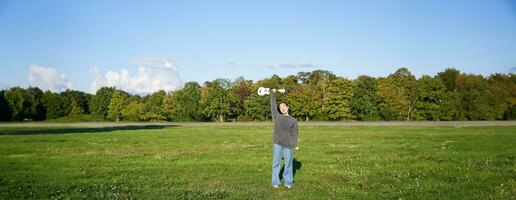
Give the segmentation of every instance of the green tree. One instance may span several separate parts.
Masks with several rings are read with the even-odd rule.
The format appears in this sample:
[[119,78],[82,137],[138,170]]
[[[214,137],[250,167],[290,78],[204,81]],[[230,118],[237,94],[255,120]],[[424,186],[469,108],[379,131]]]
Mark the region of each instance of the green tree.
[[83,112],[85,114],[89,114],[89,100],[91,97],[91,95],[81,91],[73,90],[68,89],[60,94],[65,97],[66,97],[68,101],[64,104],[67,115],[69,115],[70,112],[72,108],[72,103],[74,100]]
[[460,115],[460,94],[454,91],[446,91],[443,95],[441,104],[440,105],[440,120],[444,120],[449,121],[454,120],[458,120],[461,118]]
[[368,76],[362,75],[353,81],[353,95],[350,102],[351,106],[351,113],[355,116],[357,120],[376,120],[380,119],[378,111],[377,99],[376,95],[378,88],[378,84],[376,79]]
[[70,117],[74,119],[80,119],[80,118],[84,113],[84,111],[82,107],[77,103],[75,99],[72,99],[71,104],[71,109],[68,115]]
[[[423,76],[417,81],[407,68],[401,68],[386,77],[373,78],[366,76],[361,76],[352,81],[338,77],[330,71],[320,70],[309,72],[303,72],[283,78],[276,75],[254,82],[240,77],[233,82],[225,79],[219,79],[204,83],[202,87],[195,82],[187,82],[182,89],[167,94],[161,91],[142,97],[109,87],[100,88],[94,95],[74,90],[67,90],[61,93],[45,92],[34,86],[26,89],[18,87],[0,91],[0,121],[19,121],[27,119],[40,120],[67,117],[85,120],[98,119],[142,121],[167,119],[180,121],[201,120],[215,120],[219,121],[256,119],[263,120],[269,119],[268,96],[259,96],[255,93],[258,87],[285,88],[287,93],[277,95],[277,102],[287,102],[290,106],[290,115],[308,120],[339,120],[346,119],[369,120],[383,119],[388,120],[509,120],[516,119],[516,74],[493,74],[485,78],[479,75],[469,74],[461,74],[457,69],[449,68],[433,77]],[[117,97],[112,96],[117,92]]]
[[414,76],[410,72],[407,68],[399,68],[395,73],[390,75],[386,78],[379,79],[377,95],[379,101],[378,105],[380,114],[387,120],[408,120],[412,118],[412,114],[414,111],[415,103],[417,100],[417,82]]
[[11,120],[14,121],[21,121],[34,115],[36,112],[34,105],[33,99],[29,93],[24,89],[19,87],[13,87],[8,90],[4,95],[6,101],[7,101],[12,114],[11,115]]
[[121,110],[121,115],[124,120],[133,121],[139,121],[141,116],[141,110],[143,110],[143,104],[141,103],[141,99],[137,97],[131,97],[126,101],[128,102],[126,106]]
[[377,92],[378,102],[378,110],[380,114],[384,120],[402,120],[404,115],[404,107],[408,106],[407,100],[403,94],[402,88],[397,87],[395,81],[391,78],[378,78],[378,88]]
[[68,103],[68,99],[62,95],[58,93],[54,93],[50,91],[46,91],[43,95],[43,103],[46,110],[46,118],[49,119],[53,119],[66,116],[68,115],[68,109],[67,111],[66,106]]
[[201,116],[199,105],[201,97],[201,93],[200,86],[197,82],[187,82],[182,89],[174,92],[173,93],[170,100],[166,100],[165,106],[167,107],[174,106],[170,108],[172,112],[171,112],[173,120],[179,121],[183,121],[200,120]]
[[510,94],[509,100],[509,104],[508,108],[505,112],[504,115],[506,116],[503,118],[510,120],[515,120],[516,118],[516,74],[512,74],[512,73],[508,76],[510,76],[510,85],[509,89],[511,96]]
[[43,94],[42,90],[36,87],[30,87],[26,90],[29,95],[31,99],[31,104],[32,106],[31,111],[32,111],[29,117],[30,118],[36,120],[44,120],[46,117],[46,110],[43,101]]
[[[297,87],[299,86],[299,81],[297,76],[293,75],[290,75],[288,76],[282,80],[282,84],[279,89],[283,88],[284,89],[287,91],[291,91]],[[253,92],[256,92],[256,90],[253,90]]]
[[508,117],[505,112],[510,108],[512,99],[516,96],[516,93],[510,93],[512,92],[516,92],[516,90],[514,90],[515,86],[511,81],[510,75],[501,74],[497,73],[491,75],[487,78],[487,82],[489,86],[489,90],[491,91],[493,96],[489,102],[491,108],[490,110],[493,115],[495,119],[499,120],[508,119]]
[[228,92],[230,85],[230,81],[226,79],[217,79],[211,82],[206,82],[204,85],[205,88],[201,96],[201,102],[203,113],[207,118],[216,119],[220,122],[224,122],[225,117],[231,113],[230,104],[230,95],[229,97]]
[[319,101],[317,96],[318,94],[314,89],[309,86],[305,84],[303,84],[298,87],[292,91],[286,94],[285,100],[289,106],[289,114],[295,117],[300,117],[305,119],[305,121],[308,121],[316,116],[319,116],[322,110],[322,106],[320,101]]
[[254,93],[249,96],[249,98],[244,101],[244,108],[246,117],[250,119],[259,120],[265,120],[269,119],[271,115],[270,111],[269,102],[269,96],[263,95],[265,96],[259,96],[258,94]]
[[418,91],[418,99],[416,103],[415,109],[415,119],[420,120],[438,120],[442,118],[441,113],[441,104],[446,91],[446,88],[441,79],[437,78],[429,77],[431,76],[424,75],[418,80],[419,84]]
[[179,121],[187,121],[185,120],[179,120],[179,119],[175,114],[176,103],[175,99],[176,97],[175,96],[182,92],[182,88],[178,90],[169,92],[164,96],[163,103],[163,113],[165,117],[166,120],[174,121],[172,120]]
[[[317,98],[318,103],[316,103],[321,105],[321,109],[316,113],[323,114],[322,110],[326,110],[326,107],[329,100],[328,93],[328,89],[333,80],[337,79],[337,76],[330,71],[324,70],[315,70],[305,74],[301,73],[301,74],[298,73],[300,80],[303,80],[303,84],[305,84],[312,88],[312,90]],[[324,115],[322,116],[316,116],[321,119],[325,119],[328,117]],[[301,77],[305,75],[307,77]]]
[[108,112],[108,107],[110,103],[111,97],[111,96],[115,90],[115,88],[113,87],[103,87],[99,89],[98,89],[95,94],[92,98],[90,102],[90,109],[92,114],[101,116],[106,119]]
[[166,119],[165,112],[164,107],[165,109],[164,102],[166,94],[164,90],[159,90],[161,91],[154,92],[154,93],[143,98],[143,110],[142,115],[143,113],[143,120],[157,121],[164,120]]
[[410,120],[415,109],[415,105],[418,98],[418,84],[416,79],[407,68],[400,68],[394,73],[394,77],[397,83],[399,83],[399,87],[401,87],[403,91],[403,93],[407,99],[408,103],[406,110],[405,116],[406,120]]
[[491,111],[491,108],[489,102],[493,99],[493,95],[491,90],[489,90],[489,86],[486,81],[482,76],[461,74],[457,77],[456,82],[456,89],[459,94],[460,98],[460,113],[461,119],[478,120],[491,120],[495,118],[495,117]]
[[311,72],[300,72],[297,74],[297,78],[300,82],[302,84],[307,84],[311,86],[315,89],[323,89],[321,88],[316,88],[317,86],[321,86],[320,82],[324,82],[327,86],[332,81],[338,78],[337,77],[337,76],[330,71],[324,70],[315,70]]
[[4,95],[5,95],[6,91],[5,90],[1,90],[3,91],[0,91],[0,121],[11,121],[12,119],[12,115],[11,110],[9,106],[9,102],[7,100]]
[[126,98],[128,97],[122,92],[117,90],[112,94],[111,98],[110,103],[108,106],[108,118],[117,122],[119,122],[122,116],[122,111],[125,107],[126,103]]
[[350,102],[353,95],[353,88],[352,83],[349,79],[340,78],[339,79],[333,80],[328,88],[327,95],[328,100],[327,101],[327,105],[323,110],[330,120],[348,120],[353,119],[353,115],[351,113],[351,107]]
[[457,120],[461,119],[461,111],[460,113],[461,99],[460,95],[456,89],[456,78],[460,75],[460,71],[453,68],[446,68],[444,72],[439,72],[436,77],[440,79],[446,88],[446,92],[443,96],[442,101],[440,108],[441,117],[439,118],[442,120]]
[[438,78],[442,80],[443,83],[447,89],[447,91],[455,91],[456,85],[455,87],[457,76],[459,76],[461,72],[453,68],[448,68],[444,70],[446,71],[440,72],[437,75]]
[[271,88],[271,89],[275,88],[277,89],[281,88],[283,84],[283,80],[277,75],[275,74],[270,77],[272,78],[267,78],[260,80],[257,81],[255,85],[255,87],[253,91],[255,91],[260,87]]
[[229,90],[230,105],[230,117],[237,120],[242,116],[245,115],[245,100],[248,99],[251,94],[253,90],[253,85],[252,80],[246,80],[242,77],[239,77],[234,81]]

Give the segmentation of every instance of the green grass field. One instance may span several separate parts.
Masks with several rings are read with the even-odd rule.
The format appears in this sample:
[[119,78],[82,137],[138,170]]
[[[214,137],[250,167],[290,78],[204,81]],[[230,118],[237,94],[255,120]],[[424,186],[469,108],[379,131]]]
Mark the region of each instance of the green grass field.
[[7,199],[35,198],[62,199],[241,199],[451,199],[516,199],[516,126],[463,127],[418,127],[414,126],[374,127],[300,126],[300,149],[294,153],[295,183],[292,189],[281,187],[275,190],[270,186],[272,151],[272,126],[155,126],[124,126],[108,128],[76,128],[66,127],[24,128],[4,127],[0,128],[0,186],[0,198]]

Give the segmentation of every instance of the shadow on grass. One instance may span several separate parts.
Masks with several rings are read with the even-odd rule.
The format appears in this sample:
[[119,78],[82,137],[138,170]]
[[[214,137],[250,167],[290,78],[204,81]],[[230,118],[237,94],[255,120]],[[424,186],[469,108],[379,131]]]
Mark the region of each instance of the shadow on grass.
[[[292,163],[293,171],[293,175],[295,179],[296,172],[301,169],[302,164],[301,162],[294,158]],[[283,178],[283,176],[284,168],[286,166],[283,165],[280,171],[279,178],[280,176],[280,180],[284,179]]]
[[98,127],[42,127],[34,127],[18,129],[14,128],[6,129],[4,130],[0,129],[0,135],[26,135],[47,134],[62,134],[85,133],[89,133],[106,132],[122,130],[130,130],[153,129],[160,129],[168,127],[176,127],[179,125],[128,125],[124,126],[120,126]]

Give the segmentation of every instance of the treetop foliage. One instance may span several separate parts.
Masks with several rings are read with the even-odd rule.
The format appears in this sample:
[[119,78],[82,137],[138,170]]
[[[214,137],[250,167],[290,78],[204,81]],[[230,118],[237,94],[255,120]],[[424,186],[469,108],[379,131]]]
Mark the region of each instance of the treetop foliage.
[[424,75],[417,79],[407,68],[400,68],[386,77],[372,77],[363,75],[351,80],[336,75],[329,71],[319,70],[281,77],[276,75],[254,82],[241,77],[233,81],[226,79],[217,79],[200,84],[196,82],[188,82],[179,90],[167,92],[161,90],[145,96],[133,95],[113,87],[104,87],[91,94],[75,90],[69,90],[59,93],[43,91],[36,87],[25,88],[15,87],[0,91],[0,121],[55,120],[96,121],[231,121],[270,120],[269,96],[258,96],[256,92],[259,87],[278,88],[286,88],[286,93],[277,95],[278,101],[287,103],[290,107],[289,114],[301,120],[478,120],[514,120],[516,116],[516,76],[512,74],[493,74],[486,77],[479,75],[462,73],[450,67],[434,76]]

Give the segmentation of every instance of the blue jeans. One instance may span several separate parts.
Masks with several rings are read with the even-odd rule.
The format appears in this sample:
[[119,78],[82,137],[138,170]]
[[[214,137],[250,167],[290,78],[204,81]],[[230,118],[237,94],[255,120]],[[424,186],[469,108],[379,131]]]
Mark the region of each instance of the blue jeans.
[[272,174],[272,185],[280,185],[280,181],[279,177],[282,155],[283,153],[284,161],[284,166],[283,178],[285,182],[285,185],[292,185],[294,180],[293,175],[293,168],[292,164],[293,158],[293,150],[286,148],[274,143],[273,146],[273,153]]

